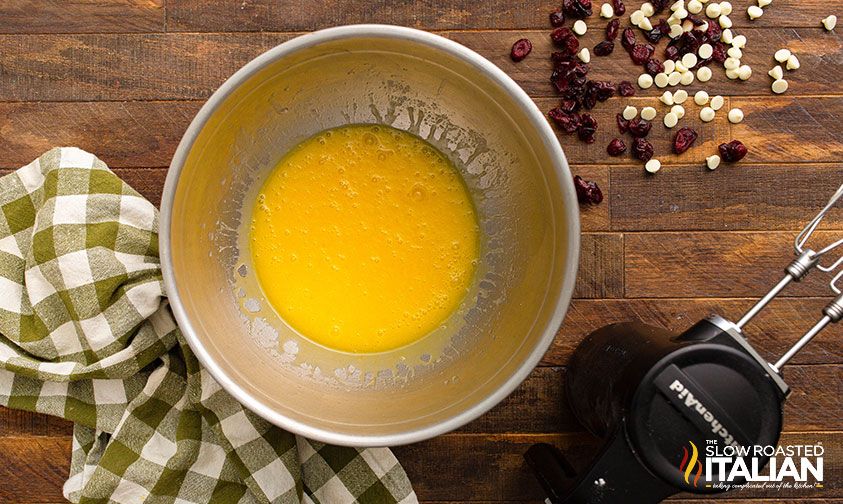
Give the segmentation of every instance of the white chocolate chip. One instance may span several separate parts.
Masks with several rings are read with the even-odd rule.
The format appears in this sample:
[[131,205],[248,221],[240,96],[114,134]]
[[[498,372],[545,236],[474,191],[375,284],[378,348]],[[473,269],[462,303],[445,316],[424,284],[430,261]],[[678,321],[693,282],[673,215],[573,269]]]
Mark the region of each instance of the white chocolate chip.
[[627,120],[631,120],[637,116],[638,112],[637,108],[633,106],[626,106],[622,113],[622,117]]
[[724,1],[720,3],[721,13],[720,11],[721,15],[725,15],[727,16],[731,14],[733,9],[731,3],[727,1]]
[[774,55],[775,60],[781,63],[785,63],[788,60],[792,53],[787,49],[781,49],[777,51],[776,51]]
[[710,101],[710,106],[713,110],[717,111],[717,110],[721,109],[724,104],[725,101],[723,97],[719,95],[715,95],[717,96],[712,97]]
[[727,69],[737,69],[740,65],[740,60],[736,58],[730,57],[724,61],[723,66]]
[[703,90],[695,92],[694,98],[694,102],[699,106],[703,106],[707,104],[709,100],[709,96],[707,92]]
[[682,25],[682,28],[684,32],[688,32],[692,31],[695,27],[694,23],[690,20],[685,20]]
[[[680,104],[684,103],[687,99],[688,95],[687,91],[683,89],[680,89],[675,92],[673,96],[674,98],[674,104]],[[681,114],[679,117],[681,118]]]
[[664,116],[663,121],[664,125],[668,128],[672,128],[677,125],[679,119],[675,113],[669,112]]
[[755,5],[747,7],[747,11],[748,17],[752,20],[756,19],[762,16],[763,14],[763,10],[762,8]]
[[731,123],[735,124],[739,123],[744,119],[744,115],[741,109],[737,108],[732,108],[728,113],[728,119]]
[[635,25],[638,26],[640,22],[644,19],[645,15],[643,11],[639,10],[635,10],[630,16],[630,22]]
[[654,81],[657,87],[662,88],[666,87],[668,84],[669,78],[668,80],[668,75],[664,73],[659,73],[655,76]]
[[693,53],[689,52],[682,57],[682,62],[686,69],[690,69],[696,65],[698,61],[697,56]]
[[721,40],[724,44],[731,44],[733,41],[733,34],[731,30],[730,29],[726,29],[722,31]]
[[683,75],[679,72],[675,71],[668,76],[668,82],[670,86],[674,86],[678,85],[681,81],[681,76]]
[[674,25],[670,25],[670,30],[668,35],[672,38],[676,38],[683,34],[683,30],[681,24],[672,24]]
[[800,68],[800,64],[799,61],[795,55],[792,55],[788,58],[786,66],[787,70],[794,70]]
[[661,167],[660,161],[656,159],[649,159],[645,164],[645,170],[649,173],[653,174],[659,171]]
[[683,73],[688,72],[689,70],[684,64],[681,60],[675,62],[675,65],[674,70],[678,72]]
[[772,3],[772,0],[757,0],[758,6],[762,8]]
[[783,76],[783,71],[781,65],[777,65],[771,69],[768,73],[768,75],[774,79],[781,79]]
[[783,79],[777,79],[772,83],[771,88],[773,92],[777,94],[781,94],[788,90],[788,82]]
[[745,47],[747,40],[745,36],[743,35],[738,35],[733,37],[731,44],[734,48],[735,47],[739,49],[743,49]]
[[710,68],[706,67],[702,67],[697,70],[697,79],[701,82],[708,82],[712,76],[712,72]]
[[687,18],[688,14],[689,14],[688,11],[683,8],[681,8],[674,13],[675,16],[680,19],[683,19]]
[[722,9],[721,5],[718,3],[711,3],[706,6],[705,12],[708,17],[713,19],[718,17],[721,15]]
[[739,73],[737,69],[725,69],[725,74],[729,79],[734,80],[739,78]]
[[738,74],[740,79],[743,80],[747,80],[751,77],[752,73],[751,67],[748,65],[741,65],[738,69]]
[[645,74],[640,74],[637,81],[638,85],[641,89],[647,89],[651,87],[653,83],[653,78],[649,74],[643,73]]
[[641,21],[638,25],[641,29],[646,31],[650,31],[654,28],[653,27],[649,18],[645,17]]
[[676,16],[674,12],[667,20],[668,25],[672,27],[678,25],[680,25],[680,29],[681,27],[682,19],[677,16]]
[[703,32],[707,32],[708,28],[709,25],[707,21],[704,21],[697,29]]
[[650,121],[654,119],[656,117],[657,113],[656,109],[652,107],[644,107],[641,111],[641,118]]
[[730,47],[727,51],[728,56],[733,58],[740,59],[742,56],[742,52],[740,48],[736,47],[732,46],[734,47]]
[[668,90],[663,93],[659,99],[660,99],[660,101],[666,105],[670,106],[674,104],[674,100],[673,95],[671,91]]
[[577,20],[573,25],[573,31],[578,35],[584,35],[587,31],[587,27],[586,23],[582,20]]
[[709,122],[714,119],[716,114],[714,110],[710,107],[706,106],[707,107],[702,108],[700,112],[700,119],[704,122]]
[[591,59],[590,54],[588,48],[583,48],[577,53],[577,57],[584,63],[589,63]]
[[703,10],[703,6],[701,2],[698,1],[700,0],[690,0],[687,5],[687,9],[690,13],[694,14],[698,14]]
[[674,114],[677,118],[677,119],[681,119],[685,114],[685,110],[683,106],[679,105],[675,105],[672,107],[670,112]]
[[678,0],[670,6],[670,10],[674,12],[685,5],[684,0]]
[[686,86],[691,85],[694,81],[695,77],[693,72],[687,72],[681,74],[680,83],[681,85],[685,85]]
[[727,28],[731,28],[733,24],[732,23],[731,19],[726,15],[721,15],[718,19],[720,26],[725,29]]
[[646,3],[642,4],[640,9],[644,14],[647,17],[653,16],[655,12],[654,6],[649,2],[644,2]]
[[612,5],[608,3],[604,3],[601,7],[600,11],[600,15],[604,18],[612,18],[614,15],[614,9]]
[[837,17],[834,15],[830,15],[824,19],[823,18],[822,23],[824,27],[827,31],[833,31],[836,25],[837,21]]
[[706,158],[706,165],[709,170],[715,170],[719,165],[721,160],[719,155],[715,154]]
[[669,75],[671,73],[676,70],[676,63],[672,60],[668,59],[663,63],[665,71],[664,72]]
[[710,58],[713,54],[713,48],[711,44],[707,43],[702,44],[698,50],[698,54],[701,59],[706,59]]

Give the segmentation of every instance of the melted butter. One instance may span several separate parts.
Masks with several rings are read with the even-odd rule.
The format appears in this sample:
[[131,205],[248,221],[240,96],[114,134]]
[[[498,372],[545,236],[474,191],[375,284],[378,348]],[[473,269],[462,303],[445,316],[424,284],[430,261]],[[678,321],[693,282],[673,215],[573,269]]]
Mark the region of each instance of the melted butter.
[[411,134],[386,126],[352,125],[324,131],[293,148],[278,164],[262,187],[253,211],[250,244],[256,273],[267,300],[287,323],[307,338],[328,347],[349,352],[381,352],[404,346],[431,332],[457,309],[471,284],[478,259],[478,223],[475,209],[463,180],[451,162],[428,143]]

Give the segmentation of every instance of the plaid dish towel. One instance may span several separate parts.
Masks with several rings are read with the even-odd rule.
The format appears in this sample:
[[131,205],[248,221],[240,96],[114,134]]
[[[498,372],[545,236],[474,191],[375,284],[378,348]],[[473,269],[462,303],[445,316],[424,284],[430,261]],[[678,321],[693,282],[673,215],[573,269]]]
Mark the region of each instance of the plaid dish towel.
[[159,265],[156,209],[90,153],[74,148],[54,149],[0,181],[0,405],[59,416],[75,422],[70,475],[63,494],[72,502],[135,504],[176,503],[417,503],[406,474],[389,449],[342,448],[309,441],[268,424],[235,401],[203,369],[183,339],[168,308]]

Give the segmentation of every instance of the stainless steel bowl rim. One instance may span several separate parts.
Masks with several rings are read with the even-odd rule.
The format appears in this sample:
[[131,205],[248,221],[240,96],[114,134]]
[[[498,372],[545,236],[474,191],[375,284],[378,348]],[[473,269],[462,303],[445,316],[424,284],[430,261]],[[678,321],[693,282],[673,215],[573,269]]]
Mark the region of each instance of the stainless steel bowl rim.
[[[553,341],[570,303],[578,267],[580,247],[580,222],[576,196],[567,161],[554,132],[536,105],[523,89],[503,71],[482,56],[460,44],[438,35],[415,29],[391,25],[362,24],[329,28],[296,37],[273,48],[253,59],[224,82],[212,95],[193,119],[178,146],[169,169],[162,196],[160,218],[160,256],[164,284],[171,308],[186,340],[198,359],[222,388],[247,408],[273,424],[304,437],[332,444],[351,446],[387,446],[407,444],[429,439],[453,430],[482,415],[501,401],[522,383],[540,361]],[[566,254],[565,270],[559,299],[538,343],[521,365],[499,388],[472,407],[446,420],[417,430],[387,435],[349,435],[311,426],[278,413],[244,390],[223,372],[199,339],[183,307],[173,269],[170,233],[170,220],[179,177],[188,154],[200,131],[217,108],[235,89],[273,61],[302,49],[323,43],[349,38],[380,38],[410,41],[449,53],[474,67],[502,88],[529,117],[554,162],[554,167],[560,178],[565,199],[567,240],[566,250],[553,252]]]

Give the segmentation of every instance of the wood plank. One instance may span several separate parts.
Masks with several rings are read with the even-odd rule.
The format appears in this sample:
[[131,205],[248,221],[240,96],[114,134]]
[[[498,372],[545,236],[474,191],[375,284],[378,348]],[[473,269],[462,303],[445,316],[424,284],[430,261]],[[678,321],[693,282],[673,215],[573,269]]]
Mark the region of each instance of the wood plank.
[[397,24],[426,29],[506,29],[549,26],[548,13],[558,7],[558,2],[543,0],[536,2],[521,0],[503,3],[485,2],[478,0],[427,0],[423,2],[400,0],[384,4],[362,0],[332,0],[307,4],[274,0],[253,0],[245,3],[240,0],[168,0],[168,29],[172,31],[295,31],[310,30],[345,24],[370,23]]
[[61,437],[0,437],[0,502],[32,503],[63,502],[62,486],[69,473],[71,441],[69,436]]
[[57,417],[20,410],[11,409],[4,407],[0,407],[0,436],[17,436],[21,435],[30,436],[65,436],[72,435],[72,423]]
[[[681,332],[709,314],[715,313],[735,322],[755,303],[754,299],[652,299],[644,300],[622,299],[618,300],[574,300],[559,331],[555,340],[542,361],[542,365],[551,366],[565,365],[577,344],[588,334],[610,323],[638,320],[643,323]],[[766,358],[773,360],[779,356],[820,318],[822,309],[830,298],[777,298],[745,327],[745,333],[755,348]],[[828,327],[790,361],[795,364],[809,364],[813,363],[836,364],[843,363],[843,347],[839,343],[843,335],[843,325],[835,324]]]
[[[741,140],[748,147],[748,153],[743,162],[805,162],[822,161],[837,162],[843,159],[843,137],[840,133],[840,118],[843,114],[843,97],[807,97],[794,95],[777,98],[769,98],[762,101],[742,98],[732,99],[732,106],[740,108],[744,112],[745,118],[743,122],[732,126],[732,137]],[[831,181],[841,179],[829,174]],[[789,180],[788,187],[795,181]]]
[[14,0],[0,3],[0,33],[76,33],[141,32],[164,31],[165,25],[164,0],[99,0],[95,2],[80,0],[47,1],[39,0]]
[[[644,97],[624,98],[616,96],[603,103],[600,103],[589,112],[599,121],[594,143],[586,144],[578,139],[577,135],[569,135],[553,124],[553,127],[569,161],[573,163],[592,163],[604,165],[628,165],[632,173],[646,175],[642,163],[631,155],[633,137],[630,133],[620,134],[616,121],[617,114],[627,105],[635,106],[639,111],[647,106],[655,107],[659,115],[652,122],[652,126],[647,138],[653,145],[656,158],[661,160],[662,164],[689,163],[695,162],[702,166],[706,157],[716,152],[717,145],[730,140],[730,124],[725,114],[719,114],[711,123],[703,123],[697,119],[684,121],[700,135],[691,148],[680,156],[673,154],[673,142],[678,128],[669,129],[663,125],[663,116],[669,109],[655,97]],[[621,138],[627,146],[627,152],[620,156],[610,156],[605,149],[613,138]],[[559,100],[555,98],[538,98],[536,103],[541,111],[545,113],[558,105]],[[684,105],[688,117],[698,114],[698,108],[690,98]],[[645,177],[651,181],[653,177]]]
[[[767,230],[799,230],[810,221],[843,180],[843,164],[819,165],[792,164],[776,165],[755,165],[744,161],[734,164],[724,164],[715,171],[710,171],[701,164],[663,167],[655,178],[638,169],[611,167],[611,224],[614,231]],[[823,229],[843,229],[843,208],[834,207],[824,221]],[[762,145],[759,136],[735,134],[735,138],[751,138],[750,151]],[[769,151],[754,155],[755,159],[773,160],[777,156]],[[806,133],[801,145],[806,148],[811,141]],[[762,124],[762,120],[752,120],[752,124]],[[784,132],[789,126],[778,126]]]
[[176,101],[172,102],[109,102],[93,103],[73,102],[43,103],[0,103],[0,150],[0,168],[16,168],[28,163],[49,149],[58,146],[75,146],[96,154],[111,167],[147,167],[168,166],[182,135],[203,103],[194,101]]
[[[594,452],[592,441],[578,434],[557,435],[448,435],[417,444],[393,448],[408,473],[420,500],[443,501],[529,501],[544,498],[537,482],[521,456],[531,444],[538,442],[547,442],[562,448],[575,464],[589,460]],[[765,498],[778,502],[788,498],[800,502],[802,496],[840,498],[843,494],[839,485],[830,483],[840,481],[839,465],[827,463],[824,479],[827,483],[824,488],[809,490],[746,490],[736,494],[727,494],[726,499],[736,497],[740,499]],[[843,433],[812,433],[784,434],[782,444],[813,444],[820,441],[825,448],[825,461],[838,461],[843,454]],[[708,496],[695,496],[683,494],[679,497],[697,502],[715,500]]]
[[[288,31],[307,30],[343,24],[362,23],[382,23],[406,25],[426,29],[542,29],[548,26],[548,13],[558,7],[557,3],[544,0],[535,3],[522,0],[504,3],[486,3],[473,0],[412,2],[408,0],[391,2],[388,6],[359,0],[340,2],[336,0],[303,6],[277,0],[253,0],[245,3],[240,0],[169,0],[167,6],[169,18],[168,29],[174,31]],[[736,27],[803,27],[820,28],[819,13],[834,12],[835,5],[832,0],[810,0],[791,4],[784,8],[768,7],[763,17],[752,23],[739,7],[731,17]],[[588,20],[596,24],[601,20],[597,15],[600,3],[595,4],[595,14]],[[627,2],[626,21],[637,5],[633,2]]]
[[580,265],[574,293],[574,298],[615,298],[623,296],[623,236],[619,234],[583,234],[581,238],[581,246]]
[[[625,297],[635,298],[688,297],[761,297],[782,278],[784,268],[793,258],[793,238],[796,233],[774,232],[719,233],[715,232],[682,232],[678,233],[630,233],[625,235]],[[782,296],[830,296],[831,292],[827,284],[829,277],[821,272],[814,272],[801,282],[795,283],[783,291]],[[817,244],[828,244],[840,237],[835,232],[817,232],[811,242]]]
[[[289,33],[241,33],[235,34],[171,33],[162,34],[0,35],[0,51],[4,56],[0,82],[0,101],[72,101],[206,99],[228,76],[257,55],[293,36]],[[509,73],[534,97],[555,97],[548,79],[551,67],[548,57],[551,48],[547,30],[445,32],[443,34],[477,51]],[[749,40],[770,40],[769,47],[790,47],[801,59],[803,69],[788,74],[791,95],[806,94],[840,94],[839,83],[843,76],[843,40],[815,29],[753,29],[744,30]],[[759,49],[747,49],[743,61],[756,69],[757,75],[748,81],[731,81],[717,68],[714,77],[704,88],[725,95],[770,95],[770,81],[762,70],[772,66],[771,51]],[[620,47],[610,56],[593,60],[590,78],[635,81],[641,69],[633,65]],[[520,37],[529,37],[534,43],[533,54],[520,63],[513,63],[509,57],[509,48]],[[602,30],[594,29],[583,37],[583,45],[590,47],[603,38]],[[638,93],[642,96],[659,96],[661,91],[654,87]],[[700,88],[698,83],[687,88],[691,93]]]

